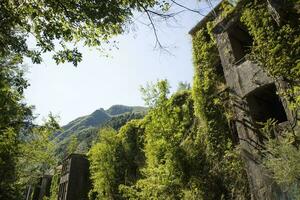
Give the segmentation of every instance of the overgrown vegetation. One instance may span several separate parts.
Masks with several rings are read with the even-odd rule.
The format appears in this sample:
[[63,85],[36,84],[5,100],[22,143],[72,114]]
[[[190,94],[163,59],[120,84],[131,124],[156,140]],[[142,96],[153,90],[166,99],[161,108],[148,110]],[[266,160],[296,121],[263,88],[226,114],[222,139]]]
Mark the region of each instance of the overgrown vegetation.
[[[212,181],[216,184],[217,188],[221,186],[229,193],[220,194],[217,196],[212,196],[211,199],[220,198],[220,195],[225,195],[224,198],[228,198],[247,199],[248,192],[248,185],[244,167],[239,157],[238,153],[233,145],[232,135],[229,124],[230,124],[229,95],[225,87],[225,80],[216,71],[216,62],[220,59],[214,38],[212,38],[212,34],[209,33],[209,23],[207,28],[203,28],[197,32],[193,39],[193,45],[195,73],[194,77],[193,94],[195,114],[199,122],[198,126],[201,127],[199,133],[202,137],[204,141],[205,153],[209,162],[210,173],[215,177],[216,181]],[[220,180],[218,182],[219,177],[224,177],[224,182]],[[218,195],[215,191],[213,195]]]
[[296,116],[296,120],[294,125],[298,123],[299,108],[300,104],[300,56],[300,33],[299,20],[300,14],[299,7],[299,1],[294,1],[290,0],[285,3],[285,6],[278,8],[277,12],[282,18],[276,18],[276,12],[268,9],[268,1],[262,2],[258,1],[254,1],[246,5],[243,14],[242,12],[241,20],[247,27],[254,40],[250,59],[259,63],[263,67],[265,71],[277,80],[283,80],[289,84],[288,87],[281,84],[279,88],[280,95],[284,97],[289,103],[289,107]]
[[[121,128],[122,124],[135,116],[120,116],[110,123],[104,120],[110,128],[101,129],[97,140],[88,153],[91,165],[91,178],[93,185],[89,199],[204,199],[208,200],[221,199],[250,199],[249,188],[244,166],[240,158],[238,146],[232,136],[230,125],[232,118],[229,101],[230,95],[223,79],[216,70],[215,65],[219,58],[214,36],[211,31],[214,22],[209,22],[206,27],[201,28],[193,37],[193,48],[195,72],[194,81],[192,89],[183,86],[174,94],[170,95],[167,81],[160,81],[156,85],[142,90],[150,109],[145,118],[131,121]],[[0,199],[20,199],[26,185],[34,183],[37,179],[46,173],[57,163],[52,136],[59,128],[54,118],[50,116],[49,121],[40,127],[33,124],[32,108],[24,103],[23,91],[29,85],[23,77],[24,72],[19,65],[24,56],[31,57],[34,62],[40,63],[42,53],[55,50],[54,39],[60,40],[62,47],[53,57],[58,63],[69,61],[76,65],[81,59],[81,54],[75,49],[66,48],[66,42],[76,42],[83,40],[87,46],[97,46],[107,41],[112,36],[123,32],[132,16],[133,10],[144,11],[149,7],[160,6],[162,10],[167,10],[165,0],[161,4],[151,0],[138,1],[96,1],[86,5],[84,1],[59,2],[43,1],[27,1],[22,4],[5,0],[0,7],[1,24],[0,33],[0,112]],[[276,11],[269,8],[269,1],[247,1],[240,11],[241,21],[248,29],[253,39],[253,44],[249,58],[260,65],[270,75],[277,80],[284,80],[288,85],[279,89],[280,95],[287,100],[295,119],[289,128],[274,137],[277,126],[271,119],[261,131],[265,134],[264,149],[262,153],[264,166],[272,172],[274,180],[295,198],[299,198],[300,172],[300,131],[293,128],[299,125],[300,87],[300,46],[299,1],[287,0],[285,6]],[[30,31],[37,40],[38,51],[30,50],[24,41]],[[56,173],[53,179],[51,199],[55,199],[57,194],[57,180],[60,175]],[[77,141],[82,139],[74,136],[69,147],[69,153],[76,151],[78,147]],[[232,13],[234,8],[226,3],[222,17]],[[87,137],[96,133],[98,128],[89,127],[83,135]],[[95,121],[81,118],[83,123],[95,125]],[[83,152],[90,148],[90,143],[80,146]],[[95,140],[93,136],[88,141]],[[278,18],[279,13],[283,19]]]
[[[292,195],[294,199],[299,199],[300,170],[299,144],[300,146],[300,133],[299,129],[295,129],[299,124],[300,92],[299,87],[300,79],[300,31],[299,20],[300,14],[299,5],[299,1],[294,1],[290,0],[285,3],[285,6],[279,8],[275,11],[268,8],[268,1],[254,1],[247,4],[242,14],[241,20],[247,27],[254,40],[250,59],[254,60],[260,64],[266,72],[277,80],[284,80],[289,86],[279,85],[279,92],[282,97],[286,99],[289,104],[289,108],[293,114],[293,122],[290,122],[290,128],[282,132],[279,131],[279,136],[275,138],[271,137],[271,133],[277,132],[275,123],[267,124],[263,131],[267,137],[264,164],[273,174],[276,182]],[[276,18],[278,13],[282,18]]]
[[[238,147],[232,135],[230,125],[232,118],[229,101],[231,93],[226,89],[224,80],[216,70],[215,65],[219,58],[214,36],[211,33],[212,21],[207,26],[196,32],[193,38],[193,45],[195,72],[194,81],[192,92],[188,90],[178,92],[168,98],[167,82],[161,81],[154,87],[143,91],[147,94],[145,99],[151,108],[146,117],[138,122],[141,129],[135,129],[139,139],[135,136],[130,144],[134,144],[132,148],[143,161],[136,162],[134,157],[127,158],[122,160],[132,164],[136,163],[133,168],[135,171],[134,176],[126,174],[130,168],[117,168],[123,171],[119,184],[112,186],[117,195],[113,199],[250,199],[249,185]],[[277,80],[282,79],[289,83],[289,88],[282,88],[280,94],[290,102],[290,108],[296,114],[299,107],[299,21],[294,19],[299,17],[299,12],[295,9],[293,1],[288,1],[287,6],[279,10],[283,16],[283,20],[279,22],[274,17],[274,10],[270,10],[268,6],[269,1],[253,1],[247,3],[240,9],[241,21],[249,30],[254,41],[249,58],[261,65],[266,72]],[[272,173],[276,182],[290,192],[292,198],[297,199],[299,194],[299,130],[287,130],[278,137],[268,137],[271,133],[271,129],[264,129],[266,136],[264,152],[263,163]],[[222,17],[233,12],[233,7],[227,3],[223,8],[225,13]],[[120,139],[117,147],[121,149],[120,158],[125,148]],[[109,164],[110,168],[122,166],[119,162]],[[114,137],[123,137],[126,131],[118,134]],[[300,120],[296,117],[294,126]],[[109,195],[104,197],[108,199],[112,199]],[[98,165],[102,165],[99,161]]]
[[8,57],[4,58],[0,58],[0,62],[1,66],[0,71],[0,106],[1,110],[0,121],[0,199],[18,199],[20,194],[17,182],[17,175],[18,171],[17,167],[18,157],[20,155],[20,151],[19,147],[20,143],[21,132],[25,124],[31,121],[31,111],[29,107],[22,103],[24,89],[28,86],[27,82],[23,77],[23,70],[16,66],[15,61],[13,57]]
[[[288,101],[290,110],[292,111],[294,118],[290,128],[281,133],[277,138],[271,137],[272,132],[274,136],[274,130],[268,129],[262,130],[268,135],[266,138],[263,162],[268,169],[272,172],[277,183],[283,187],[285,191],[289,191],[295,199],[299,198],[299,164],[299,130],[293,128],[299,125],[299,74],[300,49],[299,48],[300,35],[299,22],[299,10],[295,5],[295,1],[286,1],[285,5],[275,10],[270,9],[269,1],[252,1],[244,4],[239,12],[241,16],[241,21],[249,31],[253,39],[253,44],[250,54],[248,58],[262,66],[263,70],[279,82],[284,80],[289,86],[279,85],[279,89],[280,95]],[[215,121],[225,121],[231,117],[230,110],[226,112],[223,107],[229,107],[226,101],[226,94],[219,95],[223,88],[214,70],[213,66],[218,58],[213,36],[210,32],[213,23],[209,22],[207,28],[200,29],[193,38],[195,65],[195,75],[193,91],[195,103],[196,114],[203,119],[210,115],[213,122],[208,124],[213,127]],[[224,11],[222,17],[225,17],[233,12],[233,7],[225,3],[223,7]],[[214,108],[213,104],[220,106],[216,111],[222,111],[219,115],[213,116],[213,112],[207,112],[208,109]],[[221,113],[225,113],[227,117],[223,116],[220,120]],[[221,123],[216,126],[222,128]],[[227,129],[223,126],[222,131]],[[276,127],[274,121],[273,129]],[[279,14],[282,18],[277,18]],[[223,141],[219,137],[218,141]]]
[[60,179],[61,175],[60,169],[56,169],[55,167],[53,175],[51,182],[50,195],[49,200],[57,200],[58,196],[59,188]]
[[56,165],[56,160],[54,152],[54,144],[50,139],[51,134],[59,128],[53,116],[50,116],[48,121],[44,124],[40,126],[35,126],[32,121],[33,120],[31,108],[24,103],[23,91],[28,85],[27,81],[23,78],[24,71],[14,63],[16,63],[15,57],[6,57],[6,60],[1,60],[0,63],[0,107],[1,111],[0,122],[0,199],[22,199],[22,194],[23,190],[27,184],[36,182],[38,178],[39,178]]
[[[119,133],[112,133],[103,138],[103,133],[100,134],[100,141],[91,150],[89,154],[92,166],[91,166],[93,185],[93,191],[95,199],[160,199],[164,198],[169,199],[218,199],[247,198],[247,186],[243,187],[247,183],[242,164],[239,160],[238,156],[231,146],[230,142],[224,147],[222,159],[218,155],[222,153],[220,149],[214,150],[207,141],[213,140],[207,137],[207,130],[204,126],[199,126],[199,119],[194,116],[194,103],[190,90],[181,90],[168,98],[168,85],[166,81],[160,81],[155,86],[144,90],[146,93],[146,98],[152,107],[144,119],[130,122],[120,129]],[[110,148],[103,148],[108,145]],[[98,187],[100,183],[102,186]]]

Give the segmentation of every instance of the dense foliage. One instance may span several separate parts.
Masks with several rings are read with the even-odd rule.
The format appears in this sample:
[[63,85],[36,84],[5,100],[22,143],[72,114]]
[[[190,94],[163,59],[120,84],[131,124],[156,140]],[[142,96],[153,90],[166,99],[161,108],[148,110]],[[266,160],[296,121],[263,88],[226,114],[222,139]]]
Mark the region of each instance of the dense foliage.
[[289,103],[289,108],[293,114],[292,122],[290,122],[290,128],[284,131],[276,138],[271,137],[272,133],[277,129],[274,121],[268,121],[263,130],[267,138],[264,162],[265,166],[271,171],[276,182],[292,195],[294,199],[300,199],[300,193],[299,189],[300,181],[300,159],[299,155],[300,135],[300,131],[296,127],[300,125],[299,121],[300,101],[300,47],[300,31],[299,20],[300,14],[299,5],[299,1],[295,1],[289,0],[281,7],[276,10],[272,10],[268,9],[268,1],[254,1],[247,4],[244,9],[242,14],[241,21],[245,24],[254,40],[250,59],[254,60],[260,64],[266,72],[279,82],[283,79],[289,86],[278,84],[279,94]]
[[[158,8],[166,2],[158,3],[161,1],[151,0],[143,0],[139,1],[131,0],[105,1],[100,0],[92,1],[70,0],[72,1],[33,0],[18,2],[20,1],[3,0],[0,6],[0,18],[2,19],[0,23],[0,57],[14,52],[21,57],[26,56],[31,57],[33,62],[38,63],[42,61],[41,55],[46,52],[55,52],[53,57],[57,63],[71,62],[76,66],[82,59],[81,54],[75,46],[81,40],[86,46],[96,46],[100,49],[110,42],[112,36],[123,33],[131,22],[134,11],[143,11],[147,8],[157,6]],[[26,41],[29,34],[36,40],[36,44],[30,47]],[[68,43],[74,43],[73,47],[68,46]],[[109,46],[115,46],[114,42]]]
[[51,182],[50,195],[49,200],[57,200],[58,196],[59,188],[60,178],[61,176],[60,169],[57,169],[55,168]]
[[[182,90],[168,97],[168,87],[165,81],[160,82],[154,87],[143,89],[146,101],[151,108],[143,120],[128,124],[121,128],[122,132],[111,134],[110,140],[103,141],[96,145],[115,144],[114,150],[116,162],[95,162],[95,157],[102,158],[101,154],[93,147],[89,155],[93,165],[103,169],[114,169],[117,174],[118,179],[110,185],[110,181],[102,182],[102,187],[93,188],[95,200],[99,197],[107,199],[250,199],[249,185],[235,136],[231,127],[232,113],[230,101],[232,97],[226,88],[224,80],[215,67],[218,54],[214,36],[210,33],[214,22],[208,22],[207,26],[197,31],[193,37],[193,45],[195,72],[193,90]],[[295,20],[299,18],[299,12],[294,6],[293,1],[288,1],[286,5],[280,12],[284,19],[279,22],[274,16],[275,11],[269,8],[269,1],[252,1],[244,4],[240,11],[242,23],[248,28],[253,39],[253,45],[249,58],[261,65],[266,72],[277,80],[284,80],[289,84],[289,88],[282,88],[280,94],[287,99],[290,104],[290,108],[296,116],[294,127],[299,123],[297,116],[299,105],[299,21]],[[263,163],[272,173],[275,181],[282,186],[291,194],[291,198],[297,199],[299,194],[299,130],[287,130],[276,138],[270,136],[276,125],[271,123],[261,130],[265,135],[265,147],[263,153]],[[232,13],[234,9],[232,5],[224,3],[222,17]],[[103,192],[103,188],[111,188],[116,197]],[[129,143],[122,143],[123,139],[128,134]],[[93,179],[93,183],[97,185],[100,177]],[[125,156],[126,152],[130,152],[129,156]]]
[[219,188],[213,191],[211,199],[218,198],[222,195],[227,199],[228,198],[247,199],[248,189],[247,177],[245,173],[243,164],[242,164],[239,156],[233,145],[234,140],[230,127],[230,119],[229,94],[226,89],[224,79],[216,72],[215,63],[218,59],[218,53],[215,41],[211,34],[209,34],[209,23],[207,28],[203,28],[197,32],[193,39],[194,62],[195,70],[193,90],[193,95],[196,117],[198,118],[200,127],[199,134],[203,137],[204,143],[205,153],[208,159],[211,168],[210,172],[215,181],[212,181],[212,187],[220,187],[229,193],[218,194]]
[[[300,90],[299,86],[300,80],[300,31],[299,22],[300,12],[298,7],[296,1],[289,0],[279,9],[275,13],[268,10],[268,1],[262,2],[254,1],[246,6],[242,15],[241,20],[247,27],[254,40],[252,49],[251,58],[260,64],[265,70],[269,74],[277,80],[283,80],[289,83],[289,89],[282,86],[282,95],[286,97],[290,104],[290,109],[295,109],[299,108],[300,102],[299,96]],[[276,14],[281,16],[281,18],[277,19]]]
[[[0,120],[0,199],[22,199],[18,196],[21,191],[17,171],[22,170],[17,167],[20,158],[25,161],[29,153],[33,153],[28,161],[33,162],[31,167],[34,168],[36,164],[40,166],[39,160],[41,151],[47,152],[48,144],[48,136],[43,128],[36,128],[32,123],[33,115],[32,117],[31,108],[24,103],[23,91],[29,85],[23,76],[23,71],[20,65],[25,57],[30,57],[34,63],[40,63],[42,54],[48,52],[54,52],[53,57],[57,63],[70,62],[76,65],[82,60],[81,55],[75,45],[81,40],[86,46],[97,46],[100,48],[109,43],[109,39],[114,35],[122,33],[130,22],[134,11],[140,11],[157,5],[157,1],[151,0],[135,1],[131,0],[121,1],[57,1],[47,0],[43,1],[37,0],[19,1],[3,0],[0,5],[0,109],[1,113]],[[36,149],[32,148],[33,152],[28,151],[32,147],[24,145],[27,142],[36,147],[39,152],[34,153]],[[25,41],[30,37],[30,42]],[[46,139],[44,145],[42,139]],[[111,46],[116,45],[112,42]],[[52,129],[48,131],[52,133]],[[45,162],[42,158],[41,162]]]
[[24,103],[23,91],[28,85],[27,81],[23,78],[24,71],[14,63],[19,62],[13,58],[6,57],[6,60],[1,60],[0,73],[0,107],[1,111],[0,122],[0,199],[21,199],[22,191],[27,184],[33,183],[56,164],[54,153],[54,145],[50,140],[51,134],[59,128],[54,118],[51,115],[49,119],[43,126],[35,126],[32,122],[33,117],[32,115],[31,108]]
[[[30,187],[33,189],[36,184],[38,184],[41,179],[44,175],[50,175],[57,164],[58,160],[55,154],[55,142],[51,139],[53,135],[59,128],[55,118],[51,114],[48,119],[43,125],[35,126],[27,131],[26,135],[20,142],[20,154],[18,157],[17,169],[18,173],[18,184],[21,186],[20,191],[24,190],[26,188]],[[32,192],[30,195],[34,195]],[[24,193],[28,191],[24,191]]]
[[[35,126],[32,122],[32,109],[24,103],[23,91],[29,85],[23,77],[23,69],[19,66],[24,56],[32,57],[33,62],[40,63],[42,53],[53,51],[57,63],[68,61],[76,65],[81,59],[81,55],[76,48],[69,49],[67,43],[83,41],[85,45],[102,47],[114,35],[122,33],[130,22],[134,11],[144,11],[149,7],[158,7],[165,11],[166,0],[159,4],[156,0],[94,1],[81,1],[75,0],[58,2],[49,0],[39,1],[33,0],[21,2],[5,0],[0,5],[0,134],[0,199],[19,199],[25,185],[33,183],[55,165],[57,161],[54,150],[54,141],[62,142],[57,150],[64,156],[66,150],[70,152],[85,152],[93,145],[89,152],[91,178],[93,186],[89,196],[93,199],[250,199],[247,179],[242,161],[230,127],[232,116],[229,101],[231,97],[223,79],[214,66],[219,58],[214,36],[211,34],[212,22],[195,33],[193,40],[193,48],[195,71],[194,82],[191,90],[182,84],[179,91],[170,96],[167,81],[160,81],[154,86],[142,90],[150,109],[146,116],[142,119],[131,121],[121,128],[129,120],[144,116],[130,113],[120,114],[131,111],[129,107],[117,106],[106,111],[98,110],[91,115],[79,118],[64,127],[62,131],[57,131],[58,127],[53,116],[43,126]],[[276,10],[269,8],[270,1],[253,0],[246,2],[240,10],[241,20],[253,38],[253,44],[249,58],[258,63],[270,75],[277,80],[284,80],[288,85],[279,89],[280,94],[289,102],[289,106],[295,117],[294,124],[279,136],[274,138],[272,133],[276,128],[276,124],[271,119],[262,130],[265,135],[263,158],[263,163],[272,173],[274,180],[295,198],[299,198],[300,162],[299,148],[300,142],[300,131],[293,128],[299,125],[300,85],[300,44],[299,7],[299,0],[288,0],[283,8]],[[36,41],[36,50],[27,46],[26,39],[29,33],[33,35]],[[56,199],[58,172],[55,173],[51,199]],[[225,2],[222,18],[234,11],[233,6]],[[101,129],[95,142],[98,129],[103,126],[114,127]],[[57,49],[53,41],[57,42],[62,46]]]
[[[162,81],[157,83],[155,87],[146,90],[146,98],[152,107],[143,120],[134,121],[130,122],[120,129],[119,133],[112,133],[107,137],[101,139],[103,132],[100,136],[100,141],[93,146],[89,153],[93,185],[93,191],[95,199],[187,199],[217,199],[224,198],[228,199],[236,197],[243,191],[248,189],[241,186],[246,185],[246,179],[244,176],[242,165],[237,155],[228,144],[224,152],[224,158],[217,162],[215,157],[210,153],[218,154],[219,149],[208,151],[208,142],[206,129],[202,126],[198,126],[199,121],[194,115],[194,103],[190,90],[180,90],[169,98],[168,95],[168,85],[166,81]],[[109,152],[113,152],[113,159],[108,156]],[[110,192],[107,192],[107,188],[110,188]],[[105,148],[109,144],[109,148]],[[247,192],[243,195],[247,196]]]
[[121,178],[122,174],[120,170],[122,163],[120,143],[116,133],[113,129],[104,129],[100,132],[101,134],[99,139],[99,143],[95,144],[89,153],[90,161],[91,165],[90,169],[91,173],[91,178],[93,182],[93,189],[90,195],[92,197],[97,197],[97,199],[114,199],[118,197],[119,193],[117,187]]
[[0,199],[18,199],[19,192],[19,188],[17,188],[17,167],[18,157],[20,153],[20,149],[19,147],[20,143],[21,131],[23,131],[26,126],[30,125],[31,119],[31,109],[27,105],[23,103],[23,91],[28,86],[27,82],[23,77],[23,70],[15,65],[16,60],[12,57],[7,57],[4,59],[0,57],[0,108],[1,112],[0,119]]
[[300,154],[298,141],[295,141],[295,137],[299,138],[300,134],[299,131],[293,132],[290,130],[285,130],[282,134],[275,138],[273,137],[274,133],[278,132],[277,128],[276,121],[270,119],[265,125],[262,131],[268,140],[265,145],[266,149],[264,150],[265,156],[263,163],[268,169],[272,172],[274,180],[286,191],[290,193],[290,198],[295,199],[300,199],[300,192],[299,188],[300,184]]

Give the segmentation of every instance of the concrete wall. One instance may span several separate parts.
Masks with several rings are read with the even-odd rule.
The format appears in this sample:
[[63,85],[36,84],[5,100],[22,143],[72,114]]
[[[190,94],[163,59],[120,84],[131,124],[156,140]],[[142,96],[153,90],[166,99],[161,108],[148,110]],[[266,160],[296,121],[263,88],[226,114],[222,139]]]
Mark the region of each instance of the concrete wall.
[[71,154],[64,162],[64,166],[62,171],[62,175],[60,180],[59,195],[58,200],[88,200],[88,193],[90,189],[90,185],[91,185],[89,178],[89,163],[87,159],[84,155],[76,154]]
[[[258,124],[251,113],[259,113],[259,109],[264,110],[257,104],[256,105],[252,97],[252,103],[251,100],[250,95],[265,95],[264,92],[271,92],[272,84],[276,86],[284,83],[276,81],[267,75],[260,66],[250,61],[245,57],[241,59],[242,52],[235,52],[237,51],[243,51],[237,44],[235,39],[232,39],[232,32],[239,34],[240,30],[235,30],[234,28],[238,22],[238,17],[234,16],[233,20],[227,20],[219,23],[215,29],[215,35],[226,82],[231,92],[231,101],[234,107],[235,118],[235,124],[241,146],[243,159],[244,159],[252,193],[252,199],[257,200],[284,200],[289,199],[288,195],[270,178],[271,176],[267,170],[262,165],[261,160],[261,156],[259,152],[262,148],[263,144],[263,138],[259,130]],[[292,120],[292,117],[283,99],[280,99],[276,94],[268,95],[275,98],[269,100],[274,104],[272,109],[275,109],[274,112],[284,112],[280,115],[286,115],[286,120]],[[280,110],[280,105],[282,109]]]

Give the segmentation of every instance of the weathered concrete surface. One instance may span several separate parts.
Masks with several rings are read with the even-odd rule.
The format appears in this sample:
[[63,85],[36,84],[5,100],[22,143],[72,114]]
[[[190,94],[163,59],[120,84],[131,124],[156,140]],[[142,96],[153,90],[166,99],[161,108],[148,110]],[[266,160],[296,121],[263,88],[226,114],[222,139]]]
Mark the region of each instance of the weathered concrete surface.
[[[253,63],[246,59],[246,57],[241,59],[242,52],[233,52],[236,51],[242,51],[237,41],[232,39],[229,31],[235,31],[229,28],[236,22],[227,19],[228,23],[220,22],[223,27],[216,27],[215,35],[226,82],[231,91],[236,123],[235,123],[242,151],[242,155],[245,162],[248,177],[253,200],[285,200],[289,199],[287,194],[270,178],[271,176],[269,172],[262,166],[260,151],[262,147],[262,142],[263,138],[258,130],[257,124],[251,115],[251,111],[247,99],[247,95],[253,94],[261,88],[270,86],[272,84],[276,85],[278,84],[261,69],[258,65]],[[287,107],[284,107],[285,111],[288,113]],[[258,105],[256,109],[260,109]]]
[[88,193],[90,188],[89,169],[89,162],[86,157],[86,156],[78,154],[72,154],[69,156],[64,160],[60,182],[58,197],[58,200],[88,200]]

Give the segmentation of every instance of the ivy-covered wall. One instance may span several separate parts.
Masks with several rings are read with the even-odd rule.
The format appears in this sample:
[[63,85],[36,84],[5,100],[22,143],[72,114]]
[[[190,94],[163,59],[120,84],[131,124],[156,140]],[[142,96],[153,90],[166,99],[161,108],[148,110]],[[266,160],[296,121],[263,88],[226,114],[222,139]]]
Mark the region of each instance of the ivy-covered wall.
[[201,137],[206,150],[204,151],[209,163],[208,167],[212,168],[209,172],[216,177],[223,177],[223,180],[217,183],[224,186],[230,195],[225,195],[226,199],[249,199],[249,191],[246,172],[245,174],[244,166],[239,157],[238,152],[233,143],[233,134],[230,128],[230,122],[231,112],[229,108],[229,95],[224,78],[221,74],[217,73],[216,65],[220,59],[215,40],[210,32],[211,23],[208,23],[206,27],[201,28],[193,37],[194,68],[194,78],[192,91],[192,95],[194,102],[195,115],[198,119],[198,131],[199,137]]
[[[255,0],[253,1],[240,1],[235,8],[225,0],[217,9],[218,17],[213,16],[209,22],[205,21],[192,32],[194,61],[195,71],[193,89],[193,96],[196,116],[202,123],[198,125],[204,128],[204,137],[206,141],[208,155],[212,155],[212,161],[217,165],[223,162],[215,158],[226,157],[226,153],[233,152],[239,148],[239,146],[233,146],[230,136],[232,130],[229,124],[236,114],[232,108],[233,104],[228,102],[232,101],[232,88],[227,88],[225,82],[222,82],[222,75],[217,71],[216,63],[219,58],[220,45],[216,43],[225,38],[216,38],[215,26],[217,25],[222,29],[226,29],[226,24],[231,18],[238,17],[240,22],[248,29],[253,41],[250,51],[246,58],[256,65],[260,66],[267,75],[273,78],[276,83],[278,92],[283,99],[289,103],[289,108],[292,114],[294,125],[291,129],[285,130],[283,134],[275,138],[270,137],[272,129],[276,126],[276,122],[271,123],[267,123],[262,131],[265,135],[264,147],[260,149],[259,155],[262,155],[262,163],[258,164],[269,170],[274,179],[284,190],[289,192],[290,198],[297,198],[290,196],[296,195],[295,189],[299,183],[299,162],[299,131],[295,128],[299,122],[299,94],[300,47],[299,43],[300,39],[299,9],[299,1],[290,0],[280,2],[283,4],[275,4],[275,1],[270,1],[266,0],[260,1]],[[223,57],[231,56],[232,52],[223,48]],[[239,163],[239,175],[242,176],[244,166]],[[232,63],[232,66],[225,66],[226,68],[235,67],[236,63]],[[225,176],[230,179],[232,170]],[[230,164],[238,163],[238,159],[230,162]],[[227,64],[231,65],[229,59],[228,63],[224,62],[222,64]],[[286,157],[283,153],[293,155]],[[284,166],[284,163],[289,163],[289,166]],[[221,171],[227,167],[222,166]]]

